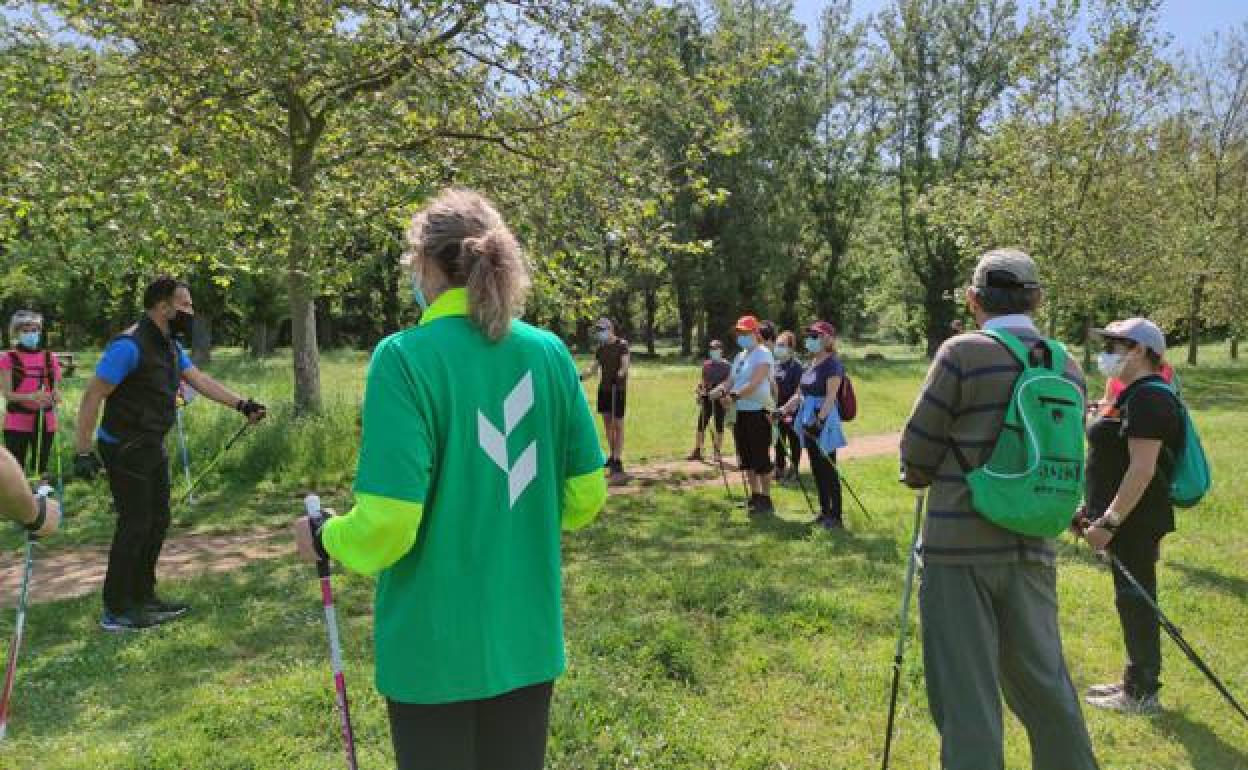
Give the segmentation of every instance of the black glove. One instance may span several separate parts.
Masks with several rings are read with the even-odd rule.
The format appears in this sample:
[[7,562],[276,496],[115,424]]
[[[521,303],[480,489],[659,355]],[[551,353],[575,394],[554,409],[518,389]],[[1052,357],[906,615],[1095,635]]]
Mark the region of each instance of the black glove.
[[808,439],[817,443],[822,434],[825,424],[824,420],[817,419],[804,425],[804,431]]
[[259,414],[261,419],[266,415],[267,411],[266,407],[250,398],[244,401],[240,401],[235,408],[247,418],[251,419],[254,415]]
[[90,480],[94,478],[103,467],[101,463],[94,452],[83,452],[75,455],[74,462],[74,475],[78,478],[86,480]]

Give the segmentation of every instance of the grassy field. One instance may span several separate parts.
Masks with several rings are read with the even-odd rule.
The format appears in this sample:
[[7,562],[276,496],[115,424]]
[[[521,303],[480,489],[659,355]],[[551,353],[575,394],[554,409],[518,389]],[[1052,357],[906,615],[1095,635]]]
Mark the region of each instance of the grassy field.
[[[563,769],[856,769],[878,766],[912,497],[895,483],[895,457],[845,463],[873,518],[849,508],[850,535],[811,533],[801,494],[781,489],[777,520],[754,525],[725,501],[722,488],[659,490],[611,501],[598,524],[565,540],[565,583],[570,670],[557,687],[548,766]],[[115,637],[96,631],[97,597],[32,607],[8,740],[0,749],[0,768],[341,768],[315,574],[292,558],[281,558],[222,575],[166,585],[167,593],[197,602],[188,619],[139,636]],[[1199,508],[1181,514],[1180,532],[1166,542],[1160,574],[1163,607],[1242,700],[1248,699],[1248,543],[1242,507],[1248,485],[1237,464],[1248,447],[1248,367],[1218,360],[1214,351],[1202,368],[1182,375],[1215,466],[1216,490]],[[325,382],[331,405],[326,417],[293,425],[280,420],[288,361],[249,363],[225,354],[213,372],[277,406],[278,419],[242,444],[194,510],[181,515],[181,530],[226,531],[288,521],[304,489],[346,489],[353,466],[355,417],[365,358],[346,354],[326,357]],[[1087,712],[1101,767],[1116,770],[1231,770],[1248,767],[1248,729],[1167,640],[1163,714],[1153,719]],[[1069,662],[1078,687],[1111,679],[1119,672],[1121,649],[1109,573],[1078,546],[1066,544],[1060,565],[1061,621]],[[630,395],[630,462],[683,455],[692,439],[694,368],[669,362],[639,363]],[[383,706],[371,688],[371,581],[343,575],[336,583],[362,767],[385,767],[390,760]],[[900,428],[922,376],[923,361],[892,350],[884,363],[850,360],[863,412],[850,433],[862,435]],[[914,645],[908,655],[894,767],[935,768],[938,739],[927,715],[920,658]],[[45,547],[106,541],[112,523],[100,488],[74,483],[67,537]],[[228,436],[235,417],[202,403],[189,413],[196,458],[205,457]],[[1028,768],[1026,737],[1011,717],[1008,726],[1008,768]],[[0,635],[9,638],[12,616],[0,616]],[[17,538],[5,532],[8,559]]]

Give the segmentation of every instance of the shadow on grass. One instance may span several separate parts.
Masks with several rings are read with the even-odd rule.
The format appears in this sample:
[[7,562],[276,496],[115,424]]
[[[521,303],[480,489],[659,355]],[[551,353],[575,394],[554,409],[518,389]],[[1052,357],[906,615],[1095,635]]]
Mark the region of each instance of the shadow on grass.
[[1223,592],[1239,600],[1248,594],[1248,577],[1227,575],[1205,567],[1195,567],[1187,564],[1166,560],[1165,565],[1181,573],[1189,580]]
[[[1203,770],[1229,770],[1248,767],[1248,755],[1240,748],[1230,745],[1201,722],[1192,721],[1186,714],[1177,712],[1167,712],[1157,719],[1160,726],[1168,732],[1184,746],[1191,760],[1191,766]],[[1224,707],[1223,713],[1229,718],[1238,718],[1229,705],[1220,701],[1218,705]]]
[[[24,736],[63,736],[66,726],[90,717],[94,730],[127,732],[137,724],[195,707],[205,685],[229,689],[300,661],[314,663],[324,658],[324,634],[312,573],[295,565],[253,565],[227,575],[196,578],[193,614],[173,624],[133,634],[113,635],[98,629],[99,596],[32,607],[29,642],[20,672],[18,714]],[[354,609],[370,605],[358,581],[342,587],[339,604]],[[340,625],[363,611],[344,612]]]

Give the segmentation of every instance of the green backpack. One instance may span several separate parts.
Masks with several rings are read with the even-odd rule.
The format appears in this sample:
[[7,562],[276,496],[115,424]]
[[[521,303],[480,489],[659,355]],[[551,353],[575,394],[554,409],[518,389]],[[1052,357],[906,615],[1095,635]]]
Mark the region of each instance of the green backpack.
[[1002,428],[989,459],[983,466],[972,470],[960,450],[952,446],[967,478],[974,510],[997,525],[1025,536],[1054,537],[1070,526],[1073,515],[1083,496],[1085,395],[1079,387],[1064,376],[1068,353],[1058,341],[1044,340],[1047,361],[1033,367],[1028,349],[1012,334],[991,330],[982,332],[1001,342],[1024,367],[1015,383]]
[[1185,436],[1183,447],[1173,459],[1172,476],[1170,486],[1170,498],[1175,507],[1186,508],[1191,507],[1200,502],[1210,489],[1212,482],[1211,473],[1206,454],[1188,410],[1175,389],[1169,385],[1159,382],[1146,382],[1141,387],[1151,387],[1165,391],[1174,397],[1183,419]]

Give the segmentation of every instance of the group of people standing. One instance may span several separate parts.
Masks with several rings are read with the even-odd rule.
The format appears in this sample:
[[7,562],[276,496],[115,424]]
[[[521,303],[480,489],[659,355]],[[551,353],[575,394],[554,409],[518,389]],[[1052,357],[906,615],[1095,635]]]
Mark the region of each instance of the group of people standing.
[[[604,459],[580,381],[601,372],[597,404],[608,434],[607,474],[621,474],[629,350],[608,319],[595,325],[599,350],[589,371],[579,372],[560,339],[516,319],[530,286],[529,267],[505,222],[487,199],[471,191],[449,190],[430,202],[411,222],[404,265],[422,313],[419,325],[390,336],[377,347],[368,370],[353,509],[341,516],[299,518],[293,526],[298,552],[307,561],[333,560],[376,578],[376,684],[386,700],[397,767],[407,770],[535,770],[543,766],[554,680],[565,670],[559,534],[590,524],[605,502]],[[1092,770],[1097,764],[1064,658],[1057,624],[1056,551],[1052,540],[1014,534],[984,519],[973,507],[962,458],[980,466],[990,453],[1022,363],[989,335],[958,334],[937,354],[904,433],[901,454],[906,484],[930,490],[922,546],[925,570],[919,599],[930,710],[942,737],[941,765],[947,770],[1003,768],[1001,694],[1028,731],[1036,770]],[[266,408],[225,388],[194,367],[177,341],[194,311],[186,284],[163,277],[147,288],[142,319],[110,343],[82,399],[76,441],[78,473],[91,477],[104,460],[118,516],[105,591],[104,628],[131,631],[187,613],[188,606],[156,598],[154,570],[169,521],[169,468],[162,441],[172,425],[180,381],[253,421],[265,418]],[[710,423],[716,460],[730,422],[753,516],[772,514],[772,473],[793,479],[804,448],[818,485],[821,527],[843,527],[836,452],[846,445],[840,402],[846,378],[833,325],[816,320],[798,337],[747,314],[733,325],[738,354],[729,364],[721,341],[712,341],[697,392],[701,412],[694,459],[703,459],[703,433]],[[1179,402],[1159,386],[1166,339],[1152,322],[1134,319],[1105,327],[1101,370],[1123,384],[1113,401],[1098,408],[1088,430],[1087,504],[1071,525],[1095,547],[1118,555],[1155,599],[1159,541],[1175,527],[1166,482],[1184,435]],[[18,457],[44,466],[58,375],[55,360],[40,349],[40,324],[29,315],[13,319],[18,348],[5,368],[22,370],[6,380],[6,441]],[[1030,316],[1041,299],[1035,264],[1022,252],[998,251],[982,257],[966,297],[980,328],[1006,331],[1029,346],[1043,339]],[[1157,619],[1125,582],[1114,581],[1129,661],[1121,681],[1089,691],[1089,704],[1125,712],[1155,712],[1161,664]],[[60,509],[45,497],[31,497],[18,461],[0,451],[0,513],[43,535],[56,529]],[[1084,388],[1083,374],[1069,356],[1062,376]],[[465,358],[490,376],[462,378]]]
[[804,330],[803,349],[810,359],[804,365],[795,350],[796,336],[788,330],[777,335],[775,324],[746,314],[734,324],[734,342],[740,351],[730,364],[724,358],[722,340],[712,340],[695,393],[700,408],[694,448],[687,460],[704,461],[705,431],[712,426],[713,460],[722,463],[722,437],[727,425],[731,424],[739,465],[749,491],[747,510],[756,517],[776,512],[770,492],[772,481],[801,483],[798,475],[802,450],[806,451],[817,487],[820,509],[813,524],[830,529],[844,528],[840,480],[836,465],[836,451],[846,445],[838,399],[846,372],[837,352],[837,330],[827,321],[815,321]]

